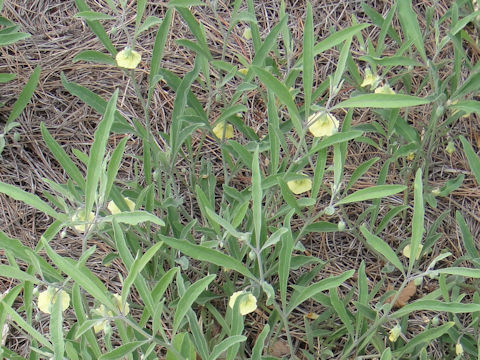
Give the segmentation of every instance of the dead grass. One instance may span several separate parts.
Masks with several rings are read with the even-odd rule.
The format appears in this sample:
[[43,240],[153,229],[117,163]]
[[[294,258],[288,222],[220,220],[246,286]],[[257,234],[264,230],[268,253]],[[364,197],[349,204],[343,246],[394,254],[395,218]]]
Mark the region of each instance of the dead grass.
[[[40,123],[44,122],[54,137],[69,154],[75,148],[87,153],[93,138],[93,133],[100,119],[97,113],[65,90],[60,82],[60,73],[64,73],[69,80],[84,86],[106,99],[110,97],[116,87],[120,87],[119,110],[128,118],[141,117],[141,107],[135,99],[135,93],[120,70],[106,66],[72,62],[73,57],[82,50],[103,50],[93,34],[80,19],[72,17],[77,12],[73,0],[60,1],[45,0],[39,1],[18,0],[5,2],[4,16],[21,25],[22,30],[33,36],[13,46],[0,48],[0,72],[18,73],[18,79],[2,86],[0,100],[8,105],[0,110],[0,124],[5,122],[13,102],[35,66],[40,65],[42,69],[40,83],[32,101],[18,120],[21,126],[15,130],[20,134],[20,140],[15,143],[10,133],[0,166],[0,180],[41,196],[43,191],[49,190],[42,177],[61,183],[66,180],[65,174],[43,143],[40,132]],[[449,157],[445,152],[434,153],[429,181],[432,187],[440,187],[444,182],[460,173],[467,174],[463,185],[449,197],[440,199],[436,209],[427,208],[426,217],[427,228],[445,210],[448,214],[438,231],[442,234],[425,263],[447,248],[458,257],[464,253],[455,223],[455,210],[462,210],[475,239],[480,236],[480,189],[470,172],[462,151],[457,151]],[[309,234],[303,241],[308,252],[328,263],[317,278],[335,275],[349,269],[358,269],[361,261],[366,263],[367,274],[372,286],[381,279],[383,263],[365,247],[360,238],[346,234]],[[2,194],[0,198],[0,229],[11,237],[21,240],[24,245],[34,247],[51,220],[41,213]],[[351,26],[353,14],[359,22],[368,21],[360,6],[360,1],[313,1],[316,39],[324,38],[333,26],[337,30]],[[193,56],[187,49],[178,46],[173,40],[192,37],[178,14],[174,21],[175,33],[169,38],[162,66],[178,74],[183,74],[192,68]],[[224,1],[218,1],[218,19],[207,8],[196,8],[195,16],[206,28],[207,38],[215,57],[221,56],[222,36],[218,24],[228,25],[230,11]],[[365,187],[374,185],[385,156],[369,145],[358,143],[349,147],[346,179],[361,162],[378,155],[383,159],[364,176],[358,186]],[[119,273],[126,277],[124,268],[115,262],[108,268],[101,265],[101,260],[110,250],[101,240],[93,239],[90,245],[97,244],[98,250],[88,265],[113,292],[120,292]],[[151,111],[151,126],[154,131],[167,131],[175,94],[165,86],[159,85],[153,99]],[[305,1],[287,1],[287,9],[296,55],[301,51]],[[476,114],[455,123],[449,135],[463,134],[478,151],[480,147],[480,124]],[[256,11],[260,19],[259,26],[264,36],[278,21],[279,1],[258,1]],[[265,107],[255,93],[249,93],[247,106],[251,109],[245,119],[247,125],[260,132],[266,129]],[[307,302],[295,311],[292,320],[298,327],[294,334],[295,344],[299,349],[305,347],[304,330],[304,316],[309,313],[321,314],[323,309],[317,303]],[[227,61],[236,61],[233,55],[237,53],[251,60],[253,56],[253,48],[241,36],[244,28],[237,26],[227,47]],[[408,235],[404,231],[410,227],[411,210],[405,218],[396,220],[380,235],[396,248]],[[338,53],[333,49],[316,58],[315,79],[317,85],[334,71]],[[53,240],[54,246],[60,254],[78,257],[81,252],[81,239],[69,232],[65,237]],[[146,81],[154,36],[153,30],[140,37],[138,46],[144,57],[138,76],[140,82]],[[126,157],[120,173],[123,180],[133,180],[133,158],[141,153],[141,143],[133,137],[127,146]],[[13,329],[7,346],[23,355],[27,355],[29,343],[19,332]],[[409,113],[410,120],[420,130],[428,119],[428,108],[419,108]],[[246,319],[251,322],[251,340],[261,330],[267,318],[258,312]],[[204,156],[219,165],[217,148],[214,142],[207,141]],[[166,8],[149,1],[146,14],[162,17]],[[371,121],[372,112],[360,110],[355,112],[353,124]],[[391,1],[373,1],[366,1],[384,15],[390,9]],[[121,31],[109,34],[118,50],[126,44]],[[401,180],[402,168],[392,168],[388,180],[390,184]],[[364,205],[358,204],[348,208],[350,218],[354,219],[364,211]],[[92,10],[109,11],[101,0],[89,0]],[[437,286],[431,281],[417,290],[417,296],[432,291]],[[124,25],[131,29],[134,25],[134,8],[127,13]],[[439,2],[435,10],[441,16],[449,6],[448,0]],[[0,293],[13,286],[8,279],[0,277]],[[41,316],[36,326],[42,331],[48,331],[48,320]],[[425,6],[431,6],[430,2],[424,1],[417,4],[418,15],[424,14]],[[365,30],[365,36],[375,39],[378,33],[373,27]],[[209,95],[196,86],[200,100],[206,103]],[[232,81],[224,92],[229,96],[233,93],[235,85]],[[424,75],[420,70],[412,87],[418,86]],[[212,121],[217,116],[215,109],[222,105],[212,103]],[[432,345],[432,356],[443,353]],[[360,54],[359,44],[354,44],[353,54]],[[247,173],[239,186],[248,186]],[[112,147],[121,138],[112,135]],[[346,293],[353,287],[352,283],[341,290]],[[440,56],[450,56],[448,47]],[[433,44],[426,43],[427,49],[432,52]],[[395,284],[395,273],[388,282]],[[74,321],[71,313],[65,321]],[[461,150],[461,143],[455,143],[456,148]],[[386,51],[394,51],[394,43]],[[194,215],[195,204],[190,204]],[[292,274],[292,279],[302,274]],[[418,332],[422,326],[420,317]],[[186,198],[193,202],[187,193]]]

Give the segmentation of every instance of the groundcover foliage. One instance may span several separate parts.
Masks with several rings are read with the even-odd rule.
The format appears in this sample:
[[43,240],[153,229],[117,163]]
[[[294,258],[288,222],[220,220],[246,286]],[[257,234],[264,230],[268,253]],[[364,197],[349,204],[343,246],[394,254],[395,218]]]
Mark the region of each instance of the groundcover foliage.
[[[480,86],[478,64],[470,61],[464,46],[475,43],[466,28],[479,25],[476,2],[456,0],[441,18],[429,7],[421,26],[409,0],[397,0],[384,16],[366,4],[362,6],[370,21],[362,23],[353,18],[351,27],[331,30],[326,38],[316,39],[312,5],[306,4],[301,52],[295,52],[284,2],[275,25],[266,33],[258,24],[253,0],[231,1],[229,22],[218,21],[224,48],[213,49],[194,9],[205,6],[217,15],[217,1],[172,0],[160,6],[165,7],[164,17],[145,16],[146,1],[107,0],[104,13],[92,11],[84,0],[75,0],[78,11],[75,21],[84,21],[104,47],[104,51],[88,50],[76,54],[74,62],[90,62],[123,69],[128,86],[134,88],[143,111],[142,119],[123,114],[117,88],[108,100],[62,75],[62,86],[101,115],[89,153],[65,151],[45,125],[41,125],[43,140],[68,177],[66,184],[44,179],[52,190],[39,196],[0,182],[0,191],[48,215],[53,221],[33,250],[0,231],[0,244],[6,259],[0,274],[17,281],[0,300],[3,358],[24,359],[4,345],[10,327],[19,328],[30,340],[30,359],[275,359],[280,358],[323,359],[334,358],[427,359],[435,352],[445,358],[479,358],[480,256],[462,211],[455,212],[464,253],[463,258],[452,260],[448,249],[433,257],[433,248],[441,236],[437,230],[445,215],[427,227],[426,210],[461,186],[466,174],[460,174],[437,189],[429,185],[433,153],[458,151],[449,130],[465,115],[480,112],[480,104],[474,97]],[[323,273],[327,263],[306,250],[302,242],[307,235],[321,236],[326,233],[348,234],[359,239],[381,261],[384,277],[369,280],[364,261],[356,269],[341,269],[335,274]],[[193,59],[188,72],[177,74],[162,66],[165,45],[172,32],[175,17],[187,24],[192,36],[176,42],[190,52]],[[113,293],[86,264],[100,242],[110,249],[102,265],[118,262],[125,268],[120,294]],[[174,96],[168,128],[160,132],[151,126],[151,102],[159,86],[167,87]],[[135,179],[126,182],[118,176],[129,138],[141,141],[142,155],[135,157]],[[250,93],[265,109],[267,127],[260,136],[243,119],[251,104]],[[350,148],[357,143],[372,147],[382,156],[369,158],[352,171],[345,167]],[[55,251],[52,242],[67,238],[73,232],[82,239],[82,255],[75,259]],[[3,131],[8,132],[32,95],[40,72],[36,68]],[[337,51],[335,70],[322,81],[316,78],[316,58],[331,50]],[[227,48],[234,31],[242,27],[244,40],[252,43],[254,51],[250,59]],[[464,136],[459,137],[474,179],[480,184],[480,159]],[[3,17],[0,43],[5,46],[26,36]],[[150,28],[157,28],[151,59],[136,46],[137,40]],[[405,237],[395,246],[382,235],[399,218]],[[125,43],[113,44],[104,25],[111,19],[121,21],[116,30],[125,33]],[[421,107],[426,117],[421,131],[409,121],[409,112]],[[427,277],[436,283],[436,289],[415,298],[416,290]],[[136,6],[135,30],[120,25],[131,6]],[[362,186],[360,178],[378,168],[374,186]],[[370,122],[353,121],[359,109],[370,109]],[[48,330],[36,326],[39,314],[48,314]],[[219,164],[213,164],[203,153],[214,147]],[[124,135],[113,149],[108,144],[112,133]],[[138,80],[139,63],[147,70],[146,79]],[[425,75],[420,81],[412,75],[419,67]],[[309,312],[309,304],[319,304],[321,311]],[[355,205],[364,209],[360,214],[350,211]],[[375,28],[375,41],[365,36]],[[14,77],[10,74],[2,74],[2,82]],[[214,175],[213,167],[220,168],[221,176]],[[419,314],[429,314],[419,325]],[[451,56],[441,55],[448,46]]]

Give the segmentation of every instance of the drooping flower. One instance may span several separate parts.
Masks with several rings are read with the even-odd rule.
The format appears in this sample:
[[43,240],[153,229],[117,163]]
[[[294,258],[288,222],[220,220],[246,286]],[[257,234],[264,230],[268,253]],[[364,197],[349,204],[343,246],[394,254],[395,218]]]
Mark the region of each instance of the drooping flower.
[[249,40],[252,38],[252,32],[250,27],[246,27],[243,32],[242,37],[243,35],[244,39]]
[[241,68],[237,71],[243,75],[246,75],[248,73],[248,69],[246,68]]
[[[405,257],[410,258],[410,255],[411,249],[410,245],[406,245],[402,252]],[[420,256],[421,252],[423,248],[423,245],[420,244],[417,250],[417,252],[415,258],[417,261]]]
[[369,67],[368,66],[365,70],[365,76],[363,81],[360,87],[373,86],[378,82],[379,78],[378,76],[374,75]]
[[229,301],[229,307],[233,309],[234,306],[237,299],[240,295],[247,294],[239,300],[240,301],[239,308],[241,315],[245,315],[254,311],[257,307],[257,300],[255,296],[253,294],[244,292],[245,291],[237,291],[232,294]]
[[457,356],[460,355],[461,355],[465,352],[464,351],[463,347],[461,343],[457,343],[455,347],[455,351]]
[[45,313],[51,314],[52,308],[57,299],[60,299],[61,304],[62,312],[66,310],[69,306],[70,300],[70,296],[66,291],[62,290],[57,291],[54,287],[48,286],[46,291],[39,292],[37,305],[40,310]]
[[389,332],[389,340],[392,342],[396,342],[401,333],[401,329],[400,325],[397,324],[396,326],[392,328]]
[[446,147],[445,146],[445,151],[450,155],[452,155],[455,151],[455,146],[453,142],[454,141],[449,141]]
[[[82,209],[78,211],[73,215],[72,220],[74,222],[81,222],[90,223],[94,221],[95,215],[93,212],[89,212],[88,217],[85,215],[85,211],[86,210]],[[78,231],[82,233],[86,231],[87,224],[78,224],[73,227]]]
[[311,190],[312,186],[312,182],[310,178],[304,178],[300,179],[297,179],[288,181],[287,184],[290,190],[295,194],[300,194],[308,191]]
[[[118,214],[122,211],[117,207],[117,206],[113,200],[108,203],[107,208],[113,215]],[[128,207],[130,211],[134,211],[136,204],[131,200],[125,197],[124,196],[124,200]]]
[[125,49],[117,53],[116,58],[117,65],[120,67],[128,69],[134,69],[137,67],[141,60],[141,54],[136,51],[128,47],[125,48]]
[[395,91],[387,84],[384,85],[375,89],[375,93],[380,94],[395,94]]
[[[110,320],[114,315],[109,309],[108,311],[102,303],[99,307],[94,309],[93,313],[101,317],[98,321],[94,326],[95,333],[102,331],[107,332],[110,328]],[[124,307],[122,307],[121,295],[117,294],[114,294],[114,302],[119,311],[124,315],[128,315],[130,308],[127,302]]]
[[338,120],[331,114],[323,111],[321,111],[311,115],[308,119],[308,123],[310,124],[309,129],[313,136],[317,137],[330,136],[337,132],[339,124]]
[[222,139],[226,139],[233,138],[234,136],[234,130],[233,125],[227,123],[225,127],[225,122],[220,122],[213,128],[213,132],[217,138]]

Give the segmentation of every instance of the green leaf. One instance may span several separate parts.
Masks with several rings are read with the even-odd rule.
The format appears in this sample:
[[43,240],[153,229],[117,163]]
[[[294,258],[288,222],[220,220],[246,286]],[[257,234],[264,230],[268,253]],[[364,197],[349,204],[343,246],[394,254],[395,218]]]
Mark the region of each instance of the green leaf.
[[73,279],[77,283],[96,299],[106,306],[108,308],[116,313],[119,311],[116,306],[108,295],[109,293],[102,282],[84,265],[69,258],[64,258],[57,254],[48,244],[43,236],[40,241],[41,241],[49,257],[58,268]]
[[463,218],[462,214],[458,211],[456,211],[456,220],[461,232],[464,245],[468,255],[473,259],[477,259],[480,258],[480,255],[475,245],[475,242],[471,233],[469,230],[464,218]]
[[396,254],[387,243],[377,236],[369,232],[365,225],[360,226],[360,230],[366,239],[368,244],[377,252],[384,257],[393,265],[403,273],[404,269],[402,264]]
[[63,214],[58,213],[53,209],[46,203],[37,196],[20,189],[12,185],[0,182],[0,193],[3,193],[12,198],[16,200],[21,201],[50,216],[58,220],[65,221],[67,220],[67,217]]
[[420,245],[422,241],[424,230],[424,216],[425,214],[423,196],[423,184],[422,171],[420,167],[416,173],[414,184],[414,208],[412,224],[412,231],[410,252],[409,265],[409,271],[411,271],[415,262],[417,253]]
[[402,355],[409,352],[414,350],[418,345],[423,344],[430,344],[434,340],[440,337],[444,334],[451,328],[456,324],[452,321],[438,327],[430,328],[419,334],[417,334],[411,339],[402,347],[398,350],[394,352],[395,358],[405,358]]
[[422,58],[425,63],[427,63],[427,58],[424,45],[424,42],[419,25],[416,14],[412,8],[412,0],[401,0],[396,2],[398,8],[397,15],[399,19],[404,33],[408,39],[413,41]]
[[392,314],[391,313],[392,318],[399,318],[409,314],[415,311],[433,311],[437,312],[458,313],[468,313],[480,311],[480,304],[470,303],[463,303],[451,302],[447,303],[436,300],[425,300],[421,299],[414,302],[408,304],[403,307]]
[[14,104],[11,112],[7,120],[7,124],[11,123],[18,118],[18,117],[23,111],[27,105],[30,101],[37,86],[40,76],[41,69],[38,65],[34,70],[28,81],[22,90],[18,98]]
[[[90,106],[95,110],[102,115],[104,115],[107,107],[107,102],[102,98],[86,88],[75,83],[68,81],[63,73],[61,73],[61,78],[62,84],[68,92],[77,97],[84,102]],[[126,119],[117,111],[115,113],[115,122],[112,128],[112,131],[123,133],[128,133],[130,132],[139,135],[132,128],[128,123]]]
[[450,31],[450,36],[454,36],[465,27],[468,23],[473,21],[480,13],[480,10],[474,11],[476,12],[471,13],[460,20],[455,22],[451,28]]
[[257,337],[255,343],[255,344],[252,350],[252,355],[251,360],[262,360],[262,352],[266,345],[265,344],[265,340],[270,331],[270,327],[267,323],[264,327],[261,332]]
[[118,223],[122,223],[130,225],[136,225],[143,222],[151,222],[160,226],[165,226],[165,222],[163,220],[152,214],[144,211],[136,210],[138,211],[131,211],[121,212],[117,214],[113,215],[106,216],[101,218],[100,222],[113,222],[114,218]]
[[283,309],[286,309],[287,305],[287,296],[288,280],[290,272],[291,263],[292,257],[292,252],[294,247],[294,243],[291,231],[288,231],[286,236],[284,236],[281,246],[279,262],[279,268],[278,272],[280,293]]
[[478,184],[480,184],[480,159],[477,155],[468,141],[467,141],[461,134],[460,139],[462,143],[467,160],[472,171]]
[[43,122],[40,124],[42,136],[46,144],[49,149],[66,172],[77,184],[83,191],[85,187],[85,181],[82,174],[78,168],[75,164],[70,158],[65,151],[54,139],[48,131]]
[[338,293],[337,288],[334,288],[329,290],[331,304],[339,316],[341,320],[347,329],[349,335],[352,337],[354,336],[353,319],[350,318],[347,312],[345,305],[340,299]]
[[27,33],[15,32],[17,33],[7,34],[0,34],[0,46],[2,46],[9,45],[26,38],[30,37],[31,35]]
[[124,152],[126,144],[128,140],[128,137],[124,137],[119,143],[113,152],[111,158],[107,167],[107,182],[105,188],[105,198],[108,199],[114,182],[118,172]]
[[453,267],[448,267],[450,268],[446,268],[435,270],[433,270],[434,273],[441,274],[446,274],[460,276],[474,278],[480,278],[480,269],[476,268]]
[[0,83],[5,83],[10,81],[16,78],[16,74],[10,73],[0,73]]
[[19,269],[9,265],[0,265],[0,274],[5,277],[19,280],[24,281],[29,281],[35,284],[39,283],[40,282],[37,278],[26,272],[22,271]]
[[52,312],[50,318],[50,334],[51,338],[54,348],[54,360],[63,360],[64,358],[65,344],[63,330],[63,322],[62,305],[62,301],[58,300],[53,303]]
[[113,59],[111,55],[109,55],[93,50],[84,50],[77,54],[72,60],[74,63],[80,61],[88,61],[100,64],[105,64],[109,65],[114,66],[116,65],[116,61]]
[[286,311],[287,314],[291,313],[296,307],[305,301],[313,297],[322,291],[328,290],[339,287],[345,281],[353,276],[355,270],[350,270],[345,272],[340,275],[327,278],[320,281],[316,283],[293,294]]
[[[316,44],[313,49],[313,56],[316,56],[329,49],[340,44],[350,37],[352,37],[364,29],[370,26],[370,24],[358,24],[331,34],[325,39]],[[297,62],[294,67],[298,67],[303,63],[303,53]]]
[[366,173],[371,166],[379,160],[380,160],[380,157],[375,157],[373,158],[368,160],[364,162],[355,169],[352,174],[346,186],[345,187],[343,194],[345,195],[348,190],[354,185],[356,181]]
[[359,190],[345,197],[336,203],[336,205],[346,204],[356,202],[386,197],[404,191],[407,187],[403,185],[378,185]]
[[311,156],[321,150],[326,148],[332,145],[345,142],[362,136],[363,132],[358,130],[354,130],[350,131],[336,133],[323,139],[311,148],[307,155]]
[[147,1],[148,0],[138,0],[137,3],[136,16],[135,23],[135,27],[137,30],[138,31],[140,23],[145,12]]
[[166,5],[169,7],[181,7],[200,6],[206,6],[206,5],[203,1],[197,0],[170,0],[168,4]]
[[313,51],[314,41],[313,18],[312,7],[310,3],[311,2],[307,2],[307,10],[305,23],[304,27],[303,46],[303,67],[302,71],[303,81],[305,109],[305,116],[307,119],[310,111],[310,106],[312,101],[313,79],[313,64],[314,58]]
[[258,250],[261,246],[261,240],[262,218],[262,204],[263,200],[262,181],[262,177],[260,172],[259,161],[259,150],[258,145],[255,150],[252,162],[252,202],[253,222],[255,234],[255,245]]
[[216,250],[202,246],[193,244],[187,241],[168,237],[161,235],[159,235],[162,241],[171,247],[176,249],[191,257],[200,261],[206,261],[215,264],[224,268],[234,270],[252,280],[256,279],[254,275],[239,261],[232,257],[224,254]]
[[91,11],[80,11],[73,16],[75,17],[79,17],[89,21],[104,20],[108,20],[115,19],[115,18],[109,15],[103,13]]
[[98,360],[115,360],[124,358],[126,355],[130,354],[135,350],[144,344],[148,342],[149,341],[134,341],[122,345],[118,347],[113,350],[101,355]]
[[[117,54],[117,51],[113,45],[107,33],[104,28],[99,21],[95,20],[91,21],[86,19],[87,24],[99,39],[108,51],[114,56]],[[84,0],[75,0],[75,3],[80,12],[86,12],[91,11],[86,4]]]
[[328,232],[335,232],[339,231],[338,228],[338,224],[324,221],[317,221],[319,222],[312,223],[306,226],[304,230],[305,234],[313,232],[317,232],[321,233]]
[[118,89],[117,89],[108,103],[103,120],[100,122],[94,135],[94,141],[91,148],[87,169],[85,193],[85,213],[89,214],[92,210],[94,203],[96,200],[98,184],[102,173],[104,171],[103,167],[103,163],[106,150],[106,146],[110,132],[111,127],[113,123],[118,95]]
[[215,360],[223,354],[227,349],[236,344],[242,342],[246,341],[247,337],[246,337],[242,335],[235,335],[228,337],[218,344],[214,346],[208,360]]
[[138,28],[135,34],[135,37],[138,37],[141,33],[158,24],[161,24],[163,20],[155,16],[148,16],[141,26]]
[[300,114],[292,96],[286,86],[267,71],[261,67],[252,65],[251,67],[257,75],[260,80],[264,83],[266,87],[276,95],[282,104],[284,104],[287,108],[291,117],[292,122],[296,131],[300,137],[303,133]]
[[369,107],[374,108],[400,108],[421,105],[430,103],[431,101],[424,98],[400,94],[388,94],[375,93],[371,94],[358,95],[337,104],[331,109],[344,108],[349,108],[353,107],[358,108],[365,108]]
[[463,111],[466,113],[473,113],[480,114],[480,101],[470,100],[463,100],[451,105],[449,105],[449,108],[458,110]]
[[174,317],[173,328],[173,334],[177,333],[180,324],[187,312],[200,295],[213,280],[216,276],[216,274],[212,274],[197,281],[190,286],[185,292],[178,302]]

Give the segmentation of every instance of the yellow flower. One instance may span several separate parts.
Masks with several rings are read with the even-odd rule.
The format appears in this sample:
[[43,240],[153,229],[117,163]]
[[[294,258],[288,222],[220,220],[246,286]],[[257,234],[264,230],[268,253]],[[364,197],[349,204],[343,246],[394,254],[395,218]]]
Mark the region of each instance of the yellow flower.
[[415,156],[415,153],[414,152],[410,152],[406,157],[407,160],[410,161],[414,160]]
[[365,76],[363,81],[361,85],[361,87],[372,86],[376,84],[379,79],[379,77],[375,75],[372,74],[371,69],[367,67],[365,70]]
[[464,352],[462,344],[458,343],[457,343],[455,347],[456,356],[457,355],[462,355]]
[[[402,252],[405,257],[410,258],[410,255],[411,249],[410,245],[405,246],[405,247]],[[420,244],[417,250],[417,253],[415,257],[415,258],[417,261],[420,256],[421,252],[423,248],[423,245]]]
[[311,190],[312,186],[312,181],[308,178],[302,178],[304,179],[299,179],[288,181],[287,184],[290,190],[295,194],[300,194],[308,191]]
[[308,123],[311,124],[308,129],[315,137],[330,136],[337,132],[339,124],[338,120],[332,115],[323,111],[321,111],[311,115],[308,119]]
[[[72,220],[74,222],[83,222],[90,223],[94,221],[95,216],[93,212],[89,212],[88,219],[85,215],[85,209],[77,211],[77,213],[73,215]],[[85,232],[87,226],[86,225],[88,224],[78,224],[73,227],[78,231],[82,233]]]
[[55,288],[48,286],[46,291],[39,292],[37,305],[40,310],[45,313],[50,314],[54,303],[56,303],[57,299],[60,298],[61,304],[62,312],[66,310],[69,306],[70,301],[70,297],[68,293],[63,290],[57,291]]
[[114,301],[116,305],[120,312],[124,315],[128,315],[130,309],[128,303],[125,303],[125,305],[123,308],[122,305],[121,295],[117,294],[114,294]]
[[376,90],[375,88],[375,93],[384,94],[395,94],[395,92],[387,83],[386,85],[379,87]]
[[401,333],[401,327],[397,324],[396,326],[389,331],[389,340],[392,342],[396,342]]
[[109,320],[104,318],[109,318],[113,317],[113,313],[111,311],[107,311],[104,305],[102,304],[97,308],[93,310],[94,313],[102,317],[104,319],[100,319],[94,326],[94,330],[96,334],[97,333],[103,330],[105,333],[105,331],[109,325]]
[[250,40],[252,37],[252,32],[250,27],[246,27],[248,28],[245,28],[243,33],[242,35],[246,40]]
[[136,51],[128,47],[125,48],[125,49],[117,53],[116,58],[117,65],[120,67],[130,69],[134,69],[137,67],[141,60],[141,54]]
[[455,146],[453,142],[454,141],[449,141],[445,149],[446,152],[450,155],[452,155],[455,151]]
[[246,296],[243,296],[240,300],[239,308],[241,315],[245,315],[254,311],[257,307],[257,301],[256,297],[252,294],[250,293],[246,293],[243,291],[237,291],[231,295],[228,306],[233,309],[234,306],[237,299],[240,295],[246,294]]
[[225,124],[224,122],[220,122],[213,128],[213,132],[217,138],[222,139],[228,139],[234,137],[234,130],[233,125],[229,124],[227,124],[225,129]]
[[237,71],[243,75],[246,75],[248,73],[248,69],[244,68],[241,68]]
[[[108,203],[107,208],[113,215],[118,214],[122,211],[117,207],[117,206],[113,200]],[[130,211],[134,211],[136,204],[131,200],[127,198],[124,198],[124,200],[130,210]]]

